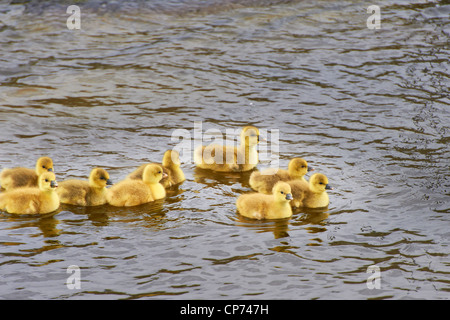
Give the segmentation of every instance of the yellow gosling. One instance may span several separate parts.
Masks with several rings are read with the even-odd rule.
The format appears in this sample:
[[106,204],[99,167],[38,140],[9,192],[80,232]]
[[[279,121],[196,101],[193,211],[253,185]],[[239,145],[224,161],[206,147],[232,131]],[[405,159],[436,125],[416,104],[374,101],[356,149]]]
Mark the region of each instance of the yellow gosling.
[[60,198],[61,203],[83,206],[95,206],[102,205],[107,203],[106,198],[107,189],[106,186],[113,184],[107,171],[101,168],[96,168],[91,171],[88,181],[73,179],[60,182],[56,191]]
[[38,181],[39,188],[33,187],[26,187],[14,189],[0,194],[0,209],[13,214],[43,214],[52,212],[58,209],[60,204],[59,198],[55,190],[57,186],[55,175],[51,172],[45,172],[39,176]]
[[328,178],[324,175],[320,173],[314,173],[310,178],[307,184],[302,181],[297,180],[293,180],[288,182],[291,187],[292,193],[294,198],[291,202],[292,207],[320,208],[329,206],[329,198],[328,193],[325,191],[334,189],[328,184]]
[[1,187],[7,191],[17,188],[26,187],[38,187],[38,177],[43,173],[48,171],[53,172],[53,162],[51,158],[47,157],[40,157],[36,163],[35,169],[31,169],[27,168],[19,167],[9,169],[5,169],[0,172],[0,183]]
[[145,167],[143,174],[143,180],[133,179],[126,179],[116,184],[109,188],[106,197],[108,203],[114,206],[135,206],[164,198],[166,194],[165,188],[158,182],[166,175],[163,171],[162,167],[156,164],[150,164]]
[[256,147],[260,140],[260,134],[258,129],[253,126],[247,126],[242,129],[240,136],[240,145],[237,147],[213,144],[198,147],[194,152],[194,161],[198,168],[208,169],[220,172],[242,172],[252,170],[258,163],[259,159]]
[[307,172],[315,170],[308,165],[307,161],[301,158],[294,158],[290,160],[288,166],[288,170],[271,168],[261,171],[254,171],[250,176],[249,183],[252,188],[256,191],[266,194],[271,194],[273,187],[278,181],[282,181],[299,180],[307,183],[307,181],[304,177]]
[[236,205],[239,213],[243,216],[254,219],[278,219],[287,218],[292,216],[292,209],[289,203],[292,198],[291,189],[288,183],[280,181],[274,186],[272,195],[268,195],[259,193],[243,194],[237,200]]
[[[160,182],[165,188],[168,188],[179,184],[185,181],[185,176],[180,166],[181,164],[179,157],[179,152],[174,150],[167,150],[164,154],[161,165],[164,172],[167,176],[163,178]],[[145,168],[150,163],[146,163],[137,168],[137,169],[127,176],[128,179],[142,179],[142,175]]]

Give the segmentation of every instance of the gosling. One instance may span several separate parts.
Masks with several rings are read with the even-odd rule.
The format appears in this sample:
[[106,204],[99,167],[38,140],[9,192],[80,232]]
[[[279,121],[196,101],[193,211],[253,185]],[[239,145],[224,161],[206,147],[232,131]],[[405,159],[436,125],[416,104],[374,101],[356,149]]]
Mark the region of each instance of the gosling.
[[53,172],[53,162],[51,158],[47,157],[40,157],[36,163],[35,169],[31,169],[27,168],[19,167],[8,169],[3,169],[0,174],[0,184],[3,189],[7,191],[17,188],[26,187],[38,187],[38,178],[42,173],[47,172]]
[[294,199],[290,202],[293,207],[320,208],[323,208],[329,206],[329,198],[328,194],[325,190],[334,190],[328,183],[328,178],[323,174],[319,173],[315,173],[309,178],[309,183],[305,184],[304,182],[296,180],[289,181],[288,184],[290,185]]
[[242,129],[240,136],[240,145],[237,147],[213,144],[206,146],[199,146],[194,152],[194,161],[197,167],[204,169],[208,169],[219,172],[243,172],[251,170],[258,164],[259,158],[256,147],[260,140],[260,134],[258,129],[253,126],[247,126]]
[[[166,188],[168,188],[179,184],[185,181],[185,177],[184,173],[180,167],[181,163],[179,156],[179,152],[175,150],[167,150],[164,154],[161,164],[163,171],[167,176],[161,179],[160,183]],[[142,179],[142,175],[145,168],[149,163],[142,165],[126,177],[129,179]]]
[[288,165],[288,170],[270,168],[265,170],[261,172],[257,171],[252,172],[249,179],[249,183],[252,188],[256,191],[266,194],[271,194],[274,185],[279,181],[283,181],[298,180],[307,183],[307,181],[304,177],[307,172],[314,171],[312,167],[308,165],[307,161],[301,158],[293,158]]
[[56,193],[59,195],[61,203],[81,206],[95,206],[102,205],[107,203],[106,197],[107,191],[107,186],[113,184],[107,171],[101,168],[96,168],[91,171],[88,181],[73,179],[60,182]]
[[14,189],[0,194],[0,209],[12,214],[44,214],[52,212],[58,209],[60,205],[59,197],[55,191],[55,189],[58,185],[55,176],[52,172],[43,172],[38,179],[39,188],[33,187],[26,187]]
[[143,174],[143,180],[126,179],[116,184],[109,188],[106,197],[107,201],[110,205],[122,207],[134,206],[154,201],[165,197],[166,193],[165,189],[159,181],[167,175],[163,171],[162,167],[156,164],[150,164],[145,167]]
[[273,186],[273,195],[268,195],[259,193],[243,194],[237,200],[236,205],[238,210],[241,215],[249,218],[261,220],[262,219],[280,219],[292,217],[292,209],[289,203],[292,199],[291,188],[286,182],[280,181]]

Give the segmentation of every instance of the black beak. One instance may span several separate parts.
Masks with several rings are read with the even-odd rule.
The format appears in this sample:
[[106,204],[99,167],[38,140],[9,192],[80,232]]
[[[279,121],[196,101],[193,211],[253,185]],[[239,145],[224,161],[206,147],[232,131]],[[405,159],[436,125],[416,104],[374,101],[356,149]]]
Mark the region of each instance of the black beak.
[[292,200],[293,198],[292,194],[291,193],[287,193],[289,194],[286,194],[286,200]]
[[315,169],[313,167],[309,166],[308,165],[307,172],[314,171]]
[[325,189],[328,190],[333,190],[333,186],[332,188],[329,184],[326,184]]
[[57,181],[56,180],[52,180],[50,183],[51,188],[55,188],[58,187]]
[[106,185],[113,185],[113,183],[111,179],[107,179]]
[[53,172],[53,168],[49,168],[48,170],[49,172]]

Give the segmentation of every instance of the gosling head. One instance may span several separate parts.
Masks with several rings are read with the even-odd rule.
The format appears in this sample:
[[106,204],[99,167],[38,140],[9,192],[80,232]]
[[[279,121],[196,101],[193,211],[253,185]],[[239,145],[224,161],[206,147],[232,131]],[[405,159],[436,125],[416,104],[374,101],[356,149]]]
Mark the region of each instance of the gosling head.
[[181,164],[179,156],[179,152],[175,150],[167,150],[164,154],[162,162],[162,165],[165,167],[179,167]]
[[92,187],[99,188],[104,188],[108,185],[112,185],[113,183],[110,179],[110,177],[107,171],[101,168],[96,168],[91,171],[89,178],[89,183]]
[[245,143],[245,145],[251,146],[255,146],[262,140],[260,136],[259,129],[253,126],[246,126],[242,129],[240,139],[241,139],[241,143]]
[[310,185],[310,189],[314,192],[319,193],[323,192],[326,190],[332,190],[333,188],[328,184],[328,180],[326,176],[323,174],[319,173],[315,173],[310,177],[309,181]]
[[288,166],[288,170],[291,176],[298,177],[303,177],[307,172],[314,171],[314,170],[310,165],[309,167],[307,161],[301,158],[295,158],[290,161]]
[[54,173],[50,172],[45,172],[40,175],[38,180],[39,186],[39,188],[43,191],[47,191],[54,190],[58,185]]
[[293,199],[293,198],[290,185],[285,182],[280,181],[273,186],[272,192],[277,202],[288,202]]
[[150,184],[157,183],[164,177],[167,177],[167,174],[163,172],[163,169],[158,165],[154,164],[150,164],[145,167],[143,174],[143,181]]
[[53,172],[53,162],[51,158],[47,157],[41,157],[37,160],[36,165],[36,171],[39,176],[43,173],[46,172]]

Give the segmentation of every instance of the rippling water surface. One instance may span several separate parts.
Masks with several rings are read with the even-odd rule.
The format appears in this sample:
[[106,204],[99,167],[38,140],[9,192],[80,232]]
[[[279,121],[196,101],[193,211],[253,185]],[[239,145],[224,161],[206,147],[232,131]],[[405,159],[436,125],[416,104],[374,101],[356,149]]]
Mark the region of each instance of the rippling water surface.
[[[39,155],[52,156],[58,180],[86,177],[93,166],[105,167],[117,183],[142,162],[161,160],[164,151],[180,142],[171,137],[177,128],[194,135],[194,122],[201,123],[202,131],[236,129],[251,123],[268,132],[279,129],[279,144],[274,137],[260,147],[279,153],[282,168],[293,157],[304,157],[317,171],[326,174],[335,190],[329,192],[331,203],[326,211],[297,210],[291,219],[276,221],[251,221],[238,216],[234,202],[239,195],[250,190],[247,175],[217,174],[196,170],[190,160],[182,164],[187,180],[161,201],[132,208],[97,207],[85,208],[63,205],[53,214],[36,217],[0,214],[0,299],[398,299],[411,298],[444,299],[450,298],[449,223],[449,125],[450,121],[449,70],[450,5],[444,1],[377,1],[381,9],[381,30],[367,29],[369,1],[186,0],[182,1],[74,1],[81,9],[81,30],[69,30],[66,25],[68,1],[24,1],[0,2],[0,167],[32,166]],[[81,288],[70,290],[66,285],[69,265],[78,265],[81,271]],[[381,273],[381,288],[369,289],[367,268],[376,264]]]

